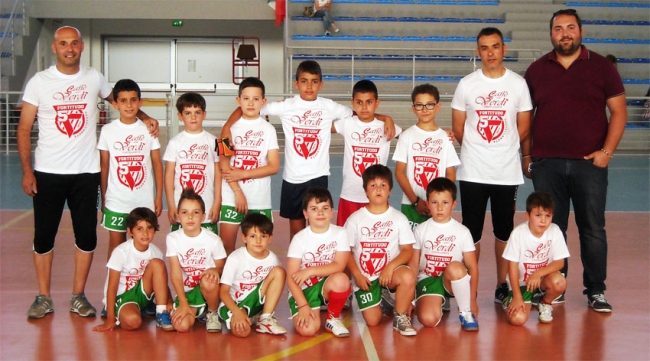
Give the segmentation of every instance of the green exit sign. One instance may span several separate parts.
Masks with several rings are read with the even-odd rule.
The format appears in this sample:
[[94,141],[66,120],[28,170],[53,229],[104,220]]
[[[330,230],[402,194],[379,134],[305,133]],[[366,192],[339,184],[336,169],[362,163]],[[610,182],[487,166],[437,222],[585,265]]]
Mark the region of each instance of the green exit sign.
[[180,27],[183,26],[183,21],[181,20],[174,20],[172,23],[172,25],[176,27]]

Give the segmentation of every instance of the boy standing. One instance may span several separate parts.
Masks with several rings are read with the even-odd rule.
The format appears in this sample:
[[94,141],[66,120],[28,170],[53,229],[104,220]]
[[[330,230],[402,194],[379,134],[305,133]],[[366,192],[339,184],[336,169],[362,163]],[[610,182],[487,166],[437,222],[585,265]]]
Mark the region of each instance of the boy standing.
[[230,127],[232,143],[235,149],[235,154],[230,157],[222,157],[220,163],[223,178],[222,185],[223,196],[221,213],[220,234],[227,254],[233,253],[235,247],[239,226],[247,212],[262,213],[272,220],[271,187],[271,175],[276,174],[280,166],[279,150],[275,128],[258,114],[266,102],[264,85],[262,81],[256,78],[249,77],[243,80],[239,87],[239,95],[236,100],[242,112],[242,117]]
[[155,296],[156,304],[156,325],[166,331],[174,331],[169,312],[172,308],[167,281],[167,272],[162,253],[160,249],[152,243],[155,233],[159,228],[157,217],[154,212],[147,208],[141,207],[132,210],[126,218],[126,227],[128,234],[133,238],[115,247],[107,264],[108,272],[105,290],[104,302],[107,314],[104,324],[94,327],[93,331],[109,331],[119,325],[126,330],[134,330],[139,328],[142,322],[141,312]]
[[392,290],[395,295],[395,302],[393,328],[406,336],[414,336],[418,333],[412,326],[408,313],[415,292],[415,274],[406,265],[412,258],[414,238],[408,220],[405,216],[389,205],[388,200],[393,184],[392,173],[388,167],[380,164],[375,164],[366,169],[362,176],[363,186],[369,201],[368,205],[352,214],[345,224],[353,255],[348,261],[348,268],[355,281],[355,297],[366,322],[370,327],[380,324],[383,314],[380,305],[382,289]]
[[310,188],[305,193],[303,200],[303,215],[309,222],[309,226],[295,235],[290,244],[287,254],[287,283],[291,295],[288,300],[295,330],[302,336],[314,336],[320,328],[320,305],[327,305],[327,317],[324,329],[337,337],[349,337],[349,332],[340,319],[340,315],[350,291],[350,280],[343,272],[347,264],[350,250],[347,234],[344,228],[330,224],[333,211],[331,194],[325,188]]
[[[343,226],[350,215],[368,204],[368,197],[359,191],[362,187],[362,175],[366,169],[374,164],[386,165],[390,150],[390,141],[384,133],[384,123],[375,118],[375,111],[379,104],[377,87],[371,80],[360,80],[353,86],[352,107],[356,115],[350,118],[343,118],[333,123],[334,130],[344,136],[343,180],[340,199],[338,204],[337,221],[337,226]],[[395,136],[399,135],[402,131],[401,127],[395,126]]]
[[[299,64],[294,85],[300,94],[289,99],[268,104],[259,111],[261,116],[274,115],[280,117],[285,137],[285,158],[281,193],[280,216],[289,219],[291,240],[298,231],[305,229],[306,221],[303,214],[302,203],[303,196],[309,187],[319,187],[327,189],[329,172],[329,149],[331,141],[331,129],[333,120],[352,117],[352,110],[329,99],[317,96],[323,85],[321,68],[318,63],[309,59]],[[222,131],[222,138],[231,137],[229,128],[232,123],[242,115],[239,108],[231,116]],[[392,118],[383,116],[389,140],[394,129]],[[381,116],[375,115],[381,120]]]
[[455,182],[455,168],[460,162],[447,133],[437,126],[435,117],[441,107],[438,88],[430,84],[423,84],[415,87],[412,92],[411,98],[413,103],[412,109],[418,120],[416,124],[403,132],[398,141],[393,158],[396,163],[395,176],[403,192],[402,206],[401,210],[407,217],[411,223],[412,228],[425,221],[430,215],[426,200],[426,187],[433,178],[445,177]]
[[217,223],[221,204],[221,173],[216,163],[220,160],[214,149],[216,137],[203,129],[202,124],[206,117],[206,101],[199,93],[188,92],[180,96],[176,102],[177,116],[184,125],[184,130],[169,141],[163,156],[165,163],[165,178],[164,182],[168,208],[168,215],[172,232],[179,228],[177,206],[183,188],[191,188],[206,202],[207,218],[203,220],[201,226],[218,233]]
[[566,279],[560,272],[569,253],[561,230],[556,224],[552,223],[554,206],[552,197],[546,192],[534,192],[526,199],[526,217],[528,221],[514,228],[502,257],[509,261],[508,269],[510,292],[503,305],[510,323],[514,325],[523,325],[529,317],[532,298],[539,291],[544,292],[543,296],[537,305],[539,312],[539,322],[548,323],[552,321],[552,302],[566,290]]
[[177,295],[172,315],[172,322],[176,330],[180,332],[188,332],[194,324],[196,318],[202,316],[205,311],[206,321],[206,328],[208,332],[221,332],[221,324],[218,318],[217,307],[219,303],[219,281],[225,262],[226,254],[219,236],[212,232],[201,227],[201,222],[205,216],[205,202],[190,188],[186,188],[181,194],[178,206],[178,217],[182,228],[169,234],[166,239],[167,253],[170,265],[171,282]]
[[416,241],[412,258],[409,266],[413,269],[418,269],[416,292],[416,313],[419,321],[426,327],[435,327],[441,321],[443,302],[449,302],[449,297],[454,296],[458,304],[459,316],[463,330],[470,331],[477,331],[479,327],[475,317],[478,312],[478,306],[476,301],[479,275],[474,243],[468,229],[450,216],[457,203],[456,197],[457,191],[455,183],[446,178],[436,178],[427,185],[427,206],[432,217],[417,227],[414,232]]
[[162,211],[162,165],[159,140],[151,135],[147,127],[136,115],[142,105],[141,92],[137,83],[129,79],[121,79],[113,87],[113,105],[120,113],[120,118],[104,126],[101,131],[97,147],[100,151],[102,208],[103,212],[102,224],[109,232],[108,258],[117,246],[126,241],[126,218],[132,209],[143,206],[155,211],[157,217]]
[[240,337],[246,337],[250,334],[252,322],[249,317],[255,316],[255,331],[277,335],[286,334],[286,329],[278,324],[276,319],[273,315],[284,288],[286,273],[276,255],[268,249],[273,236],[273,222],[266,215],[259,213],[250,213],[241,221],[242,235],[245,246],[238,249],[229,256],[226,262],[221,280],[220,294],[222,303],[219,308],[219,315],[233,335]]

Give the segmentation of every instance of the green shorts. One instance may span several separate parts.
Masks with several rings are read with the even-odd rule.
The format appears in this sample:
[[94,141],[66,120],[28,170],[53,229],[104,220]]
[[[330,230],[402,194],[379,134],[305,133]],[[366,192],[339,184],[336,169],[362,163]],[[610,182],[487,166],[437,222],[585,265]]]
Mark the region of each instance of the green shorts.
[[[218,223],[214,223],[214,224],[207,222],[208,223],[203,223],[202,222],[201,227],[209,230],[218,235]],[[176,225],[172,224],[170,226],[171,232],[177,231],[178,230],[182,228],[181,224],[177,223]]]
[[106,229],[110,231],[126,233],[126,219],[129,213],[120,213],[112,211],[107,208],[104,208],[103,213],[101,225]]
[[118,321],[119,319],[119,312],[124,305],[132,303],[136,304],[140,310],[143,310],[153,298],[153,292],[151,295],[147,295],[144,291],[142,282],[141,278],[132,288],[117,296],[115,306],[115,314]]
[[[324,284],[329,277],[323,277],[317,284],[309,287],[302,290],[305,297],[311,309],[318,309],[322,305],[326,305],[327,303],[323,294],[323,290]],[[289,305],[292,319],[298,312],[298,306],[293,296],[290,296],[288,300]]]
[[363,311],[376,306],[380,305],[381,299],[382,289],[387,289],[391,294],[395,294],[395,290],[390,290],[389,288],[381,286],[379,282],[379,277],[373,281],[369,288],[369,291],[366,291],[359,289],[354,292],[360,311]]
[[[191,290],[185,293],[189,306],[197,309],[196,314],[197,317],[203,314],[206,306],[206,302],[201,292],[200,287],[200,283]],[[177,296],[174,301],[174,311],[179,305],[179,301]]]
[[[532,300],[533,295],[537,293],[543,292],[539,289],[538,289],[532,292],[528,291],[526,286],[524,285],[525,286],[520,286],[520,291],[522,295],[523,300],[525,304],[530,304]],[[508,297],[505,299],[503,304],[505,309],[512,301],[513,295],[513,293],[511,289],[508,293]]]
[[[220,222],[232,224],[240,224],[246,214],[237,212],[234,206],[222,205],[221,209],[220,218]],[[272,209],[249,209],[247,213],[260,213],[265,215],[273,221],[272,213]]]
[[454,296],[444,288],[443,275],[435,277],[427,277],[416,283],[416,299],[417,301],[420,297],[431,296],[445,297],[449,298]]
[[[237,304],[240,309],[244,309],[249,317],[254,316],[262,312],[265,301],[265,297],[262,297],[260,293],[264,281],[261,281],[252,292],[241,301]],[[230,330],[231,328],[230,324],[232,315],[232,312],[227,308],[222,301],[218,310],[219,317],[226,322],[226,327]]]
[[411,226],[411,230],[415,229],[416,226],[427,221],[429,217],[419,214],[416,210],[412,205],[402,204],[401,207],[401,211],[407,218]]

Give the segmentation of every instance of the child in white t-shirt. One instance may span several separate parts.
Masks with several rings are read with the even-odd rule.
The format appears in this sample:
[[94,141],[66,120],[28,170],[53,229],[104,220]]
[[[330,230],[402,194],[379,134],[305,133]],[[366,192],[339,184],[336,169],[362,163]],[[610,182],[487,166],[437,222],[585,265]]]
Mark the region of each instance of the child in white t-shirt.
[[389,205],[388,200],[393,184],[392,173],[388,167],[380,164],[375,164],[366,169],[362,176],[363,186],[369,201],[368,205],[353,213],[348,219],[345,226],[352,251],[347,267],[355,281],[355,294],[359,308],[368,326],[376,326],[381,322],[383,314],[380,304],[383,290],[395,294],[393,329],[406,336],[414,336],[418,333],[411,325],[410,313],[415,291],[415,273],[406,265],[411,259],[415,240],[408,221],[404,215]]
[[539,311],[539,322],[548,323],[552,321],[553,301],[566,290],[566,280],[560,271],[563,267],[565,259],[569,257],[569,252],[560,228],[552,222],[554,205],[551,196],[544,192],[532,192],[526,200],[526,217],[528,221],[514,228],[502,256],[508,261],[508,277],[510,292],[503,305],[510,323],[514,325],[523,325],[527,320],[530,314],[531,304],[536,293],[544,293],[536,305]]
[[[277,335],[286,334],[286,329],[278,324],[273,314],[284,289],[286,274],[277,257],[268,247],[273,237],[273,222],[267,217],[260,213],[250,213],[241,221],[242,235],[245,246],[238,249],[229,256],[226,262],[221,280],[220,294],[221,304],[218,311],[219,315],[233,335],[240,337],[246,337],[250,334],[253,323],[256,332]],[[255,321],[250,320],[254,317]]]
[[205,316],[207,332],[221,332],[221,324],[218,317],[217,308],[219,304],[219,281],[225,262],[226,254],[219,236],[201,226],[201,222],[205,216],[205,205],[201,197],[196,194],[191,187],[182,191],[178,207],[178,217],[182,228],[167,235],[166,242],[167,249],[166,254],[170,264],[171,283],[177,296],[174,303],[174,309],[171,315],[173,325],[178,332],[188,332],[194,324],[196,318]]
[[182,190],[186,188],[191,188],[204,200],[207,212],[206,219],[202,221],[201,227],[218,232],[217,222],[219,217],[221,202],[221,174],[218,166],[219,158],[215,151],[216,137],[203,129],[202,125],[207,115],[205,98],[197,93],[189,92],[180,96],[176,102],[177,116],[184,125],[184,130],[170,140],[163,155],[163,161],[165,161],[165,177],[164,181],[168,210],[168,216],[172,232],[179,229],[177,205],[179,201]]
[[262,81],[256,78],[249,77],[243,80],[239,87],[239,94],[237,100],[243,115],[230,129],[234,155],[230,157],[221,157],[220,164],[222,171],[222,203],[220,227],[220,234],[228,255],[234,251],[240,224],[247,213],[262,213],[272,220],[271,187],[271,175],[276,174],[280,167],[280,157],[276,131],[274,127],[259,115],[261,109],[266,102],[264,85]]
[[152,136],[144,123],[135,117],[143,103],[140,89],[136,82],[127,78],[117,81],[113,89],[113,105],[120,113],[120,118],[104,126],[101,131],[97,147],[100,151],[102,208],[103,213],[102,224],[109,232],[108,258],[117,246],[126,241],[126,218],[132,209],[144,206],[155,211],[156,217],[162,213],[163,174],[159,140]]

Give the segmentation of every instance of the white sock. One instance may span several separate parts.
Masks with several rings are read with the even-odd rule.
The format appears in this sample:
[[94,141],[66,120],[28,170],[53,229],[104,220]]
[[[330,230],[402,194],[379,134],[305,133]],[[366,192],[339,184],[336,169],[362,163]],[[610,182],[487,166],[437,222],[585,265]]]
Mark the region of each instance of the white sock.
[[164,312],[166,312],[166,307],[167,309],[166,305],[156,305],[156,314],[160,314]]
[[263,312],[260,316],[260,319],[270,318],[273,315],[271,314],[267,314],[269,313],[265,314]]
[[460,312],[471,311],[470,303],[471,299],[471,293],[470,282],[471,276],[467,274],[466,276],[458,280],[451,281],[451,285],[452,291],[456,300]]

